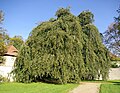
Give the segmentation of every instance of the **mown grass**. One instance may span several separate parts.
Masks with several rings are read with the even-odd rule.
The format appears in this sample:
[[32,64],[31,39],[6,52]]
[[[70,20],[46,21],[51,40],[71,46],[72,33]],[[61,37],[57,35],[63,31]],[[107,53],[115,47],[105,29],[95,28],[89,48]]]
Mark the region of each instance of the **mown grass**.
[[53,84],[41,83],[33,83],[29,84],[17,83],[0,83],[0,93],[67,93],[74,88],[78,86],[78,84],[72,84],[58,85]]
[[108,81],[108,83],[102,84],[101,83],[100,89],[100,93],[120,93],[120,80],[116,81]]

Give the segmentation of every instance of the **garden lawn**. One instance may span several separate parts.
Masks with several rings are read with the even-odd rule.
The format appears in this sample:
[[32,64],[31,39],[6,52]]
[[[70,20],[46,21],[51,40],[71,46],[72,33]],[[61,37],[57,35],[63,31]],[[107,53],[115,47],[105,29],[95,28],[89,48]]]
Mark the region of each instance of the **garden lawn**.
[[106,84],[108,83],[104,84],[101,84],[100,91],[100,93],[120,93],[120,81],[108,81],[111,83]]
[[33,83],[29,84],[19,83],[0,83],[0,93],[67,93],[74,88],[78,86],[78,84],[72,84],[58,85],[53,84],[41,83]]

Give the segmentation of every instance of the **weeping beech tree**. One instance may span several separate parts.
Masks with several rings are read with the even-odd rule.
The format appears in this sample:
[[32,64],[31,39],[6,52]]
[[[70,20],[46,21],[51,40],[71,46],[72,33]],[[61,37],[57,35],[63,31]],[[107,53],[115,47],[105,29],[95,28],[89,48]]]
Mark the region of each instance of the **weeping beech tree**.
[[13,72],[15,76],[15,80],[19,82],[30,82],[44,80],[48,80],[52,82],[62,83],[75,82],[79,82],[80,80],[87,79],[94,79],[100,75],[100,73],[103,77],[104,80],[107,76],[109,68],[109,59],[108,54],[106,49],[103,45],[97,29],[95,26],[88,23],[84,25],[81,25],[81,21],[79,21],[83,18],[79,16],[77,17],[71,14],[69,9],[67,8],[68,9],[60,8],[56,13],[57,18],[49,21],[43,22],[35,28],[33,29],[28,38],[26,42],[22,47],[19,53],[18,57],[16,61],[15,68]]
[[82,30],[84,34],[83,39],[84,37],[83,52],[85,71],[86,72],[85,75],[84,79],[85,79],[89,80],[87,79],[93,80],[97,78],[99,79],[100,76],[102,76],[102,79],[105,80],[107,79],[109,73],[110,61],[109,56],[109,52],[102,43],[101,37],[99,32],[97,28],[95,27],[93,23],[94,21],[94,16],[91,12],[87,10],[88,11],[84,11],[78,15],[79,20],[81,25],[82,25]]
[[108,76],[109,66],[110,68],[109,53],[107,49],[106,49],[102,43],[102,41],[100,37],[100,35],[97,29],[94,25],[88,24],[83,27],[83,31],[85,34],[84,38],[85,38],[84,40],[85,42],[83,46],[84,46],[83,49],[84,52],[83,53],[84,60],[86,73],[85,75],[87,75],[83,78],[93,80],[100,77],[101,74],[103,80],[104,80],[108,77],[107,74]]

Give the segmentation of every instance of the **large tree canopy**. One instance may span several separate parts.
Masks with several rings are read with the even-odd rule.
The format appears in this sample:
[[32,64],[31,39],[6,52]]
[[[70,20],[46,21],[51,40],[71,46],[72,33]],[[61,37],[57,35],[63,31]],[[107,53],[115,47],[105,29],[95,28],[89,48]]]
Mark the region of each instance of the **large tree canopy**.
[[120,7],[117,11],[119,15],[117,16],[119,17],[115,17],[115,19],[114,23],[111,24],[108,28],[108,30],[104,32],[104,42],[108,49],[113,53],[120,56]]
[[[83,14],[88,17],[87,18],[85,23],[85,25],[81,25],[81,21],[79,20],[83,18],[83,16],[81,16],[77,17],[71,14],[69,9],[67,8],[68,9],[60,8],[56,13],[57,19],[52,20],[44,22],[39,25],[35,28],[33,29],[28,38],[27,41],[22,47],[19,53],[19,55],[16,62],[14,71],[13,72],[15,76],[16,81],[21,82],[31,82],[41,80],[47,80],[56,81],[57,83],[78,82],[81,80],[88,79],[92,80],[102,75],[103,79],[107,79],[106,78],[108,74],[109,66],[109,58],[108,53],[101,40],[100,35],[97,29],[91,22],[87,21],[87,19],[91,19],[91,16],[87,16],[88,15],[88,14],[93,15],[91,12]],[[84,13],[82,11],[82,13],[80,15]]]

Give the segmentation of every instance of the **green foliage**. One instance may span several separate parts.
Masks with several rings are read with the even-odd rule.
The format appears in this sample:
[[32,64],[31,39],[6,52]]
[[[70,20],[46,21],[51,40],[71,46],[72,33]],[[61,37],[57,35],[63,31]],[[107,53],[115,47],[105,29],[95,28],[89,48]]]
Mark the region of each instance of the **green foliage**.
[[5,46],[4,42],[0,42],[0,56],[2,56],[6,50],[6,46]]
[[0,83],[3,79],[2,75],[1,74],[0,77]]
[[19,72],[20,73],[16,74],[16,77],[17,81],[19,77],[19,82],[31,82],[30,78],[31,74],[31,72],[29,72],[33,69],[31,69],[32,65],[31,63],[31,59],[30,56],[31,58],[30,53],[30,48],[27,46],[23,44],[21,48],[18,56],[16,60],[17,61],[16,64],[15,63],[17,69],[15,69],[15,72]]
[[4,77],[1,75],[0,76],[0,82],[10,82],[10,80],[8,78]]
[[9,44],[15,46],[15,49],[16,47],[19,51],[21,47],[24,42],[21,36],[14,36],[14,37],[9,39]]
[[4,29],[3,29],[1,25],[3,20],[4,20],[4,16],[2,11],[0,11],[0,62],[3,61],[2,55],[5,53],[6,49],[6,47],[5,43],[6,37],[7,36]]
[[[84,49],[83,47],[84,53],[83,52],[84,59],[86,70],[86,75],[85,80],[86,78],[91,80],[92,78],[92,80],[98,77],[99,79],[99,77],[102,73],[103,79],[106,79],[107,77],[110,65],[110,63],[108,51],[104,46],[102,43],[101,37],[99,31],[98,33],[98,29],[92,24],[88,24],[88,25],[83,26],[83,32],[85,33],[84,40],[85,44],[84,42]],[[109,67],[106,67],[107,66]]]
[[[24,78],[26,82],[32,79],[33,80],[38,78],[43,79],[47,78],[51,78],[54,80],[56,80],[61,83],[74,82],[78,82],[79,80],[82,76],[81,76],[83,72],[84,62],[83,62],[81,50],[82,50],[82,38],[81,34],[82,34],[81,28],[79,24],[80,23],[76,21],[74,16],[72,15],[67,15],[65,16],[59,17],[57,21],[53,22],[45,22],[43,23],[33,30],[31,34],[28,39],[26,46],[28,46],[29,49],[24,52],[25,51],[20,51],[25,54],[20,54],[20,57],[24,57],[23,58],[24,61],[20,61],[23,60],[18,56],[18,63],[22,64],[24,67],[24,75],[21,76],[21,80],[23,76],[23,82]],[[31,74],[33,76],[28,76],[28,74],[26,74],[26,72]],[[19,74],[17,80],[20,81],[19,78],[20,80]],[[28,55],[26,55],[26,53],[27,51]],[[19,73],[21,71],[18,71],[18,75]],[[20,67],[17,64],[18,68]],[[71,20],[72,22],[68,21]],[[28,78],[28,80],[25,79]],[[26,49],[28,48],[23,48]],[[29,57],[31,58],[26,58]],[[30,66],[30,70],[29,68]]]
[[59,19],[59,17],[71,14],[70,12],[70,8],[63,9],[65,8],[60,8],[56,13],[56,15]]
[[80,21],[81,26],[82,26],[93,23],[94,19],[93,20],[94,16],[91,12],[87,10],[88,11],[84,11],[78,15],[78,17]]
[[55,20],[44,22],[39,25],[35,28],[33,29],[28,38],[26,44],[23,45],[19,53],[16,64],[15,63],[15,68],[13,72],[15,76],[16,81],[21,82],[28,82],[39,81],[41,80],[54,82],[61,83],[75,82],[76,83],[80,81],[82,79],[88,79],[92,80],[101,75],[103,76],[103,79],[106,79],[110,65],[109,67],[109,58],[107,49],[106,49],[102,43],[101,39],[100,34],[97,29],[93,24],[80,25],[80,21],[81,17],[80,15],[79,18],[75,16],[70,13],[69,9],[60,8],[56,13],[57,17],[57,19]]
[[49,18],[51,19],[48,21],[53,22],[57,19],[54,18]]

